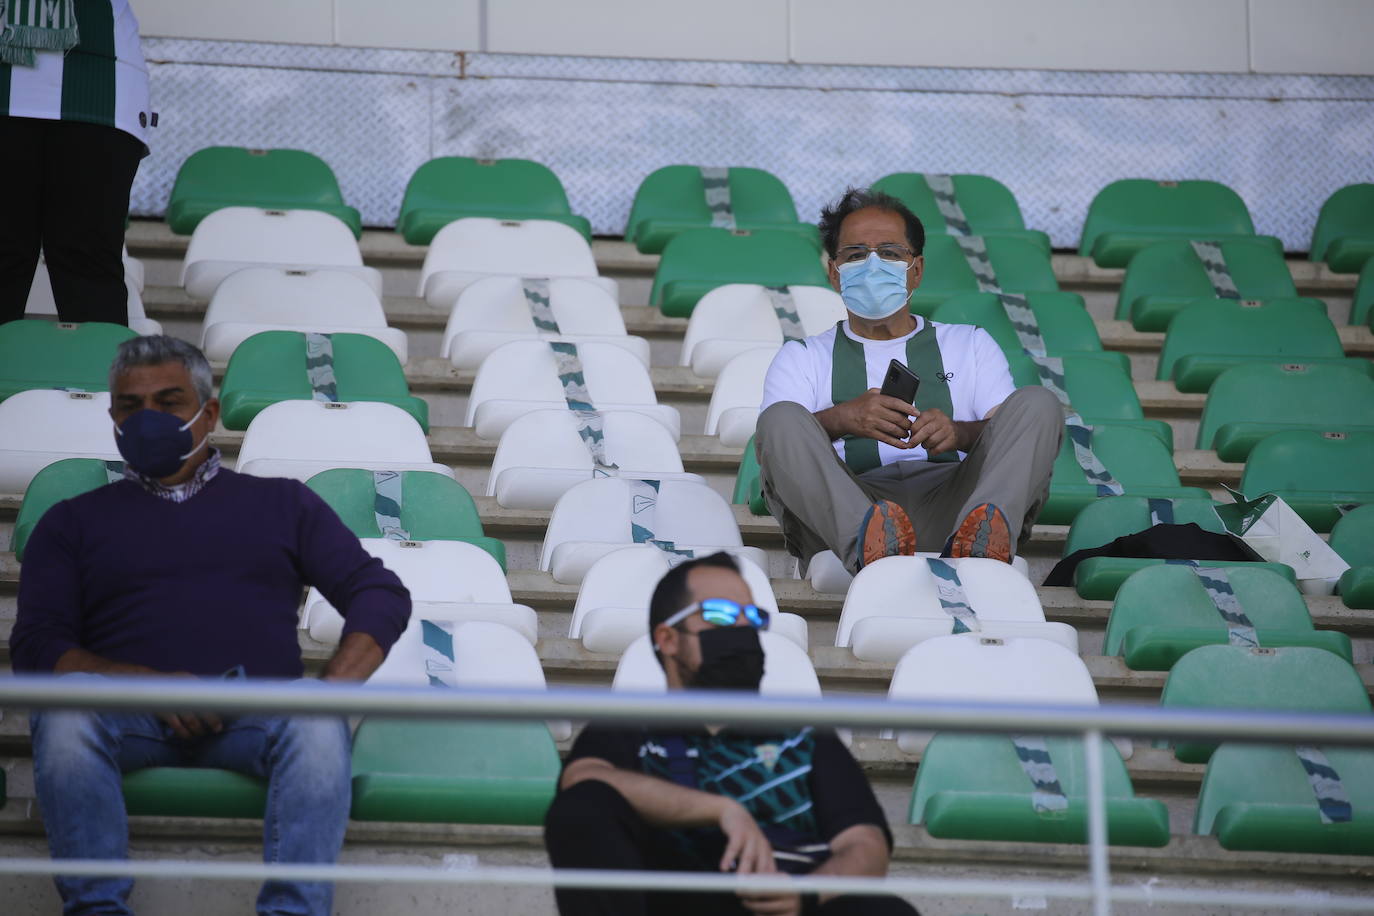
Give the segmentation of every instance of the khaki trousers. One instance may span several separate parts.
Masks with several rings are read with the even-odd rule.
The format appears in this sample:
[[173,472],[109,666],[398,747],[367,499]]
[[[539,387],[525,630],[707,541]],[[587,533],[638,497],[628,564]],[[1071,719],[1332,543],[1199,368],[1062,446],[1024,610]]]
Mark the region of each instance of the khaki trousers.
[[763,494],[773,515],[780,522],[788,551],[802,561],[804,571],[812,556],[825,549],[833,550],[847,569],[856,573],[860,559],[859,527],[873,502],[887,499],[901,506],[914,524],[918,551],[941,551],[963,518],[978,505],[991,502],[1003,512],[1019,546],[1029,537],[1036,516],[1047,498],[1051,473],[1064,431],[1063,410],[1054,395],[1042,386],[1019,388],[998,408],[963,461],[933,463],[922,460],[899,461],[856,475],[840,460],[823,428],[811,412],[796,402],[777,402],[761,413],[757,426],[756,451],[761,468]]

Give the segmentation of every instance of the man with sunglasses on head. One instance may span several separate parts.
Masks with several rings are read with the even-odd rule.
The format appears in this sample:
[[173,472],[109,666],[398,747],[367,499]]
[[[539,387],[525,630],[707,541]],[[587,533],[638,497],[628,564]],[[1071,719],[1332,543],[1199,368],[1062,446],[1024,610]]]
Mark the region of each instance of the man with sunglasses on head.
[[[971,325],[937,324],[910,312],[907,303],[923,277],[925,231],[919,219],[900,201],[881,192],[850,188],[838,203],[824,209],[819,225],[832,285],[844,300],[848,318],[819,335],[785,343],[768,370],[755,440],[765,500],[783,530],[787,549],[806,566],[817,552],[832,550],[851,574],[882,557],[928,551],[955,557],[978,556],[1010,561],[1047,497],[1051,472],[1064,430],[1062,407],[1050,390],[1037,386],[1015,389],[1005,356],[988,332]],[[893,359],[920,378],[914,404],[880,393]]]
[[[579,736],[566,760],[556,796],[545,821],[546,848],[554,868],[613,869],[883,876],[887,869],[892,839],[883,813],[857,763],[832,732],[809,728],[761,733],[714,726],[681,729],[613,728],[590,724]],[[724,552],[678,564],[663,577],[652,596],[648,629],[669,690],[709,689],[757,692],[766,663],[759,632],[768,628],[769,612],[758,608],[734,560]],[[915,911],[899,898],[758,893],[727,894],[559,889],[556,894],[560,914],[733,914],[914,916]]]

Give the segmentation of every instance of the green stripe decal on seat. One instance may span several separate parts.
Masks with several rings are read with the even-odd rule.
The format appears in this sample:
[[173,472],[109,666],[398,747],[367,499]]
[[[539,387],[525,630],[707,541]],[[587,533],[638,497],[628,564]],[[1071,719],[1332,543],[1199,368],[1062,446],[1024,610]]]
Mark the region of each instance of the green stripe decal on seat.
[[389,470],[376,470],[372,471],[374,486],[374,514],[377,526],[382,538],[405,541],[411,540],[409,532],[402,527],[401,516],[403,501],[403,482],[401,472]]
[[1353,807],[1339,775],[1319,747],[1298,745],[1294,749],[1306,772],[1317,803],[1322,824],[1346,823],[1353,820]]
[[124,463],[120,461],[107,460],[103,462],[105,469],[108,483],[114,483],[124,479]]
[[971,227],[957,199],[952,175],[937,173],[924,174],[924,179],[932,194],[938,210],[945,222],[948,233],[955,236],[967,236],[972,234]]
[[655,479],[626,479],[631,494],[630,515],[631,536],[634,543],[654,546],[669,555],[670,559],[676,557],[679,561],[694,557],[695,553],[691,550],[678,548],[673,541],[659,538],[655,531],[657,502],[662,481]]
[[964,256],[967,264],[974,275],[980,291],[997,293],[1002,291],[993,269],[984,239],[980,236],[962,235],[954,237]]
[[311,332],[305,334],[306,342],[306,371],[315,401],[334,403],[339,400],[333,362],[332,335]]
[[534,325],[539,332],[556,335],[562,333],[552,310],[548,278],[527,277],[521,279],[522,292],[529,308]]
[[608,459],[605,447],[604,418],[592,403],[586,383],[585,372],[576,344],[564,342],[549,342],[553,354],[557,373],[563,389],[565,401],[577,422],[579,436],[588,449],[594,463],[594,476],[610,476],[610,472],[618,470],[618,465]]
[[769,298],[774,312],[778,320],[784,341],[800,341],[806,338],[789,286],[781,286],[764,286],[765,291]]
[[1037,814],[1050,815],[1066,811],[1068,807],[1068,801],[1062,788],[1043,736],[1011,735],[1010,739],[1015,749],[1020,765],[1033,786],[1032,803]]
[[1218,298],[1240,299],[1239,293],[1226,261],[1222,248],[1218,242],[1191,241],[1190,245],[1199,259]]
[[937,594],[941,607],[952,619],[952,633],[957,634],[981,630],[981,625],[968,600],[955,566],[943,559],[935,558],[927,558],[927,562],[936,583]]
[[1224,568],[1205,567],[1192,563],[1190,567],[1206,591],[1208,596],[1227,627],[1229,644],[1249,648],[1256,648],[1260,645],[1253,625],[1234,592]]
[[427,620],[421,620],[425,670],[430,686],[456,687],[455,670],[455,658],[452,633],[453,623]]
[[733,214],[729,182],[729,169],[721,167],[700,167],[706,205],[711,214],[711,226],[717,228],[736,229],[736,222]]
[[1165,498],[1148,498],[1148,507],[1150,515],[1151,525],[1174,524],[1175,517],[1174,512],[1173,500]]

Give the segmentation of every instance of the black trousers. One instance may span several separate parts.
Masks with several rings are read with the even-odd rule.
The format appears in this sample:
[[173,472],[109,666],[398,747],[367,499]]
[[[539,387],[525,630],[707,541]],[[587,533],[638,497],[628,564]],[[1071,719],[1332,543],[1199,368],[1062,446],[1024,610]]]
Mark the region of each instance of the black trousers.
[[131,185],[145,147],[139,140],[118,128],[75,122],[0,116],[0,171],[6,178],[0,210],[0,323],[22,318],[40,251],[44,252],[60,320],[73,322],[101,321],[128,325],[127,297],[121,256]]
[[[545,819],[545,845],[554,868],[669,870],[691,870],[668,835],[647,824],[616,790],[600,780],[586,780],[558,793]],[[557,889],[556,900],[560,916],[699,916],[705,913],[750,916],[735,895],[688,893]],[[916,910],[899,898],[844,896],[831,899],[815,911],[823,916],[916,916]]]

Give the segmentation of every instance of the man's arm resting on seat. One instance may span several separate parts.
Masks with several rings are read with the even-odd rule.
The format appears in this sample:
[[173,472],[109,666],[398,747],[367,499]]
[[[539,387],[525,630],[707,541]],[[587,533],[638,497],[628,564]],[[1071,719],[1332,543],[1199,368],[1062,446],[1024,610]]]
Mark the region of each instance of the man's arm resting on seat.
[[385,657],[385,653],[374,637],[367,633],[355,630],[345,636],[321,675],[321,679],[327,681],[362,681],[367,679],[381,664]]
[[684,787],[659,778],[619,768],[600,758],[584,757],[567,764],[560,780],[560,789],[565,790],[582,781],[593,779],[605,782],[618,792],[645,821],[656,827],[675,828],[718,825],[728,840],[720,865],[722,871],[729,871],[732,863],[738,860],[738,873],[771,873],[775,871],[771,846],[752,816],[741,804],[725,796]]

